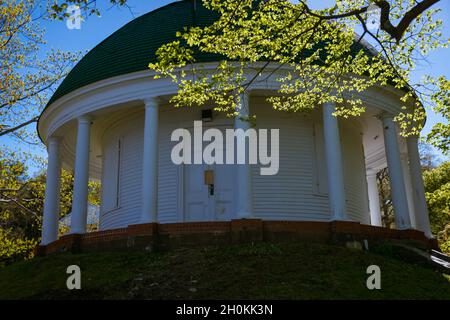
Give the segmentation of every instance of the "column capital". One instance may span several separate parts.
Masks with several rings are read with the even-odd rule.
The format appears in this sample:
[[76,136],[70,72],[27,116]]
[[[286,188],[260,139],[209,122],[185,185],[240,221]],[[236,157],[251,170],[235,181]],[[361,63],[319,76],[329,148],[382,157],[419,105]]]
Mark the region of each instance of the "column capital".
[[240,100],[237,111],[242,116],[248,116],[250,112],[249,107],[249,94],[248,92],[244,92],[244,93],[239,94]]
[[389,112],[388,112],[382,111],[384,112],[381,112],[375,115],[376,118],[382,121],[386,119],[387,120],[393,120],[395,116],[395,115]]
[[409,139],[409,141],[418,143],[420,137],[417,135],[409,135],[411,136],[407,136],[406,138],[407,142]]
[[395,117],[395,115],[391,113],[387,112],[384,112],[379,115],[379,116],[381,120],[389,120],[393,121]]
[[366,176],[371,177],[376,177],[377,171],[375,169],[369,168],[366,171]]
[[54,145],[59,143],[61,139],[59,136],[52,136],[47,139],[47,144],[50,145],[50,144]]
[[321,105],[324,106],[331,106],[336,107],[336,102],[330,101],[329,102],[325,102]]
[[238,95],[242,98],[240,99],[245,99],[246,103],[248,101],[250,93],[247,91],[241,93]]
[[86,124],[86,123],[90,124],[92,121],[92,117],[88,115],[82,115],[77,118],[77,119],[80,124]]
[[145,108],[158,108],[159,104],[159,99],[156,97],[147,97],[142,100],[145,106]]
[[322,104],[322,108],[323,116],[331,116],[337,120],[338,118],[332,114],[336,111],[337,104],[335,103],[337,102],[326,102]]

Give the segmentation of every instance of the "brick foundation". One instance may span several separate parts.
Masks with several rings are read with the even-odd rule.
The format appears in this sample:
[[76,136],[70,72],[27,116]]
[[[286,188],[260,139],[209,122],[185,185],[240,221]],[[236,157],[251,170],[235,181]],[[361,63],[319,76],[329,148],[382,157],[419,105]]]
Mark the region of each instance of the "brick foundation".
[[258,219],[242,219],[222,222],[200,222],[161,224],[155,223],[132,225],[124,228],[81,234],[65,235],[56,241],[45,246],[38,246],[35,253],[42,256],[58,252],[84,252],[100,250],[147,250],[168,249],[182,246],[219,245],[268,241],[272,242],[289,241],[312,241],[324,243],[333,243],[338,244],[350,241],[361,241],[366,240],[370,242],[393,240],[405,240],[427,248],[434,249],[438,247],[435,239],[427,239],[423,232],[415,230],[395,230],[365,225],[355,222],[340,221],[326,222],[292,221],[265,221]]

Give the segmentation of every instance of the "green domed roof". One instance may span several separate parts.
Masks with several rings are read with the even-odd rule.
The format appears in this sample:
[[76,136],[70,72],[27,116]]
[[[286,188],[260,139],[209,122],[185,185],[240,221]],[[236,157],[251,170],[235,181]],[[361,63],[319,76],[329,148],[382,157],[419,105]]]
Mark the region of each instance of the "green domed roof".
[[[148,64],[156,61],[156,50],[163,44],[176,40],[176,32],[181,31],[186,27],[194,25],[201,26],[209,25],[218,18],[218,14],[205,8],[199,0],[194,8],[194,0],[185,0],[172,3],[143,15],[130,22],[115,32],[99,44],[80,60],[63,81],[49,101],[48,105],[63,96],[77,89],[101,80],[134,72],[148,70]],[[210,54],[196,54],[196,60],[200,62],[218,61],[217,56]]]

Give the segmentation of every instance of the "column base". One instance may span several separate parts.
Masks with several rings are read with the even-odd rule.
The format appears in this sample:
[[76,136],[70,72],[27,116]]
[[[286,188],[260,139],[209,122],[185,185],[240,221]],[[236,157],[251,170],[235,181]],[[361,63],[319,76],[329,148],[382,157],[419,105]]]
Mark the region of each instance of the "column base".
[[138,224],[158,224],[158,221],[151,219],[141,219]]
[[73,230],[72,232],[72,230],[66,235],[81,235],[87,233],[86,230]]
[[45,246],[49,245],[49,244],[54,242],[58,240],[58,238],[54,238],[56,239],[45,241],[41,241],[39,244],[39,246],[45,247]]
[[357,222],[347,217],[342,218],[338,218],[334,217],[332,219],[331,217],[328,221],[332,223],[335,222]]
[[411,231],[421,231],[417,229],[416,229],[411,226],[407,226],[403,227],[395,228],[397,230],[406,231],[404,230]]
[[255,218],[251,212],[243,212],[239,213],[236,213],[237,219],[253,220],[257,220],[259,219]]

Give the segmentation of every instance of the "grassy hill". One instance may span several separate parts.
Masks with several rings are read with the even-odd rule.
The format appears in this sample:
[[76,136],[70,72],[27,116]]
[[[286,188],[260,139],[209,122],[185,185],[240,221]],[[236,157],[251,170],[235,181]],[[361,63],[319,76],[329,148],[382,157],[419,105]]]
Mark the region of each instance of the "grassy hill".
[[[226,247],[187,248],[163,253],[131,252],[115,252],[55,255],[18,263],[0,269],[0,299],[197,299],[450,299],[450,278],[424,265],[400,259],[399,249],[388,245],[378,246],[367,252],[335,246],[306,243],[278,244],[239,245]],[[73,264],[80,265],[82,272],[82,290],[66,290],[66,267]],[[370,291],[366,287],[366,268],[373,263],[381,268],[381,290]]]

